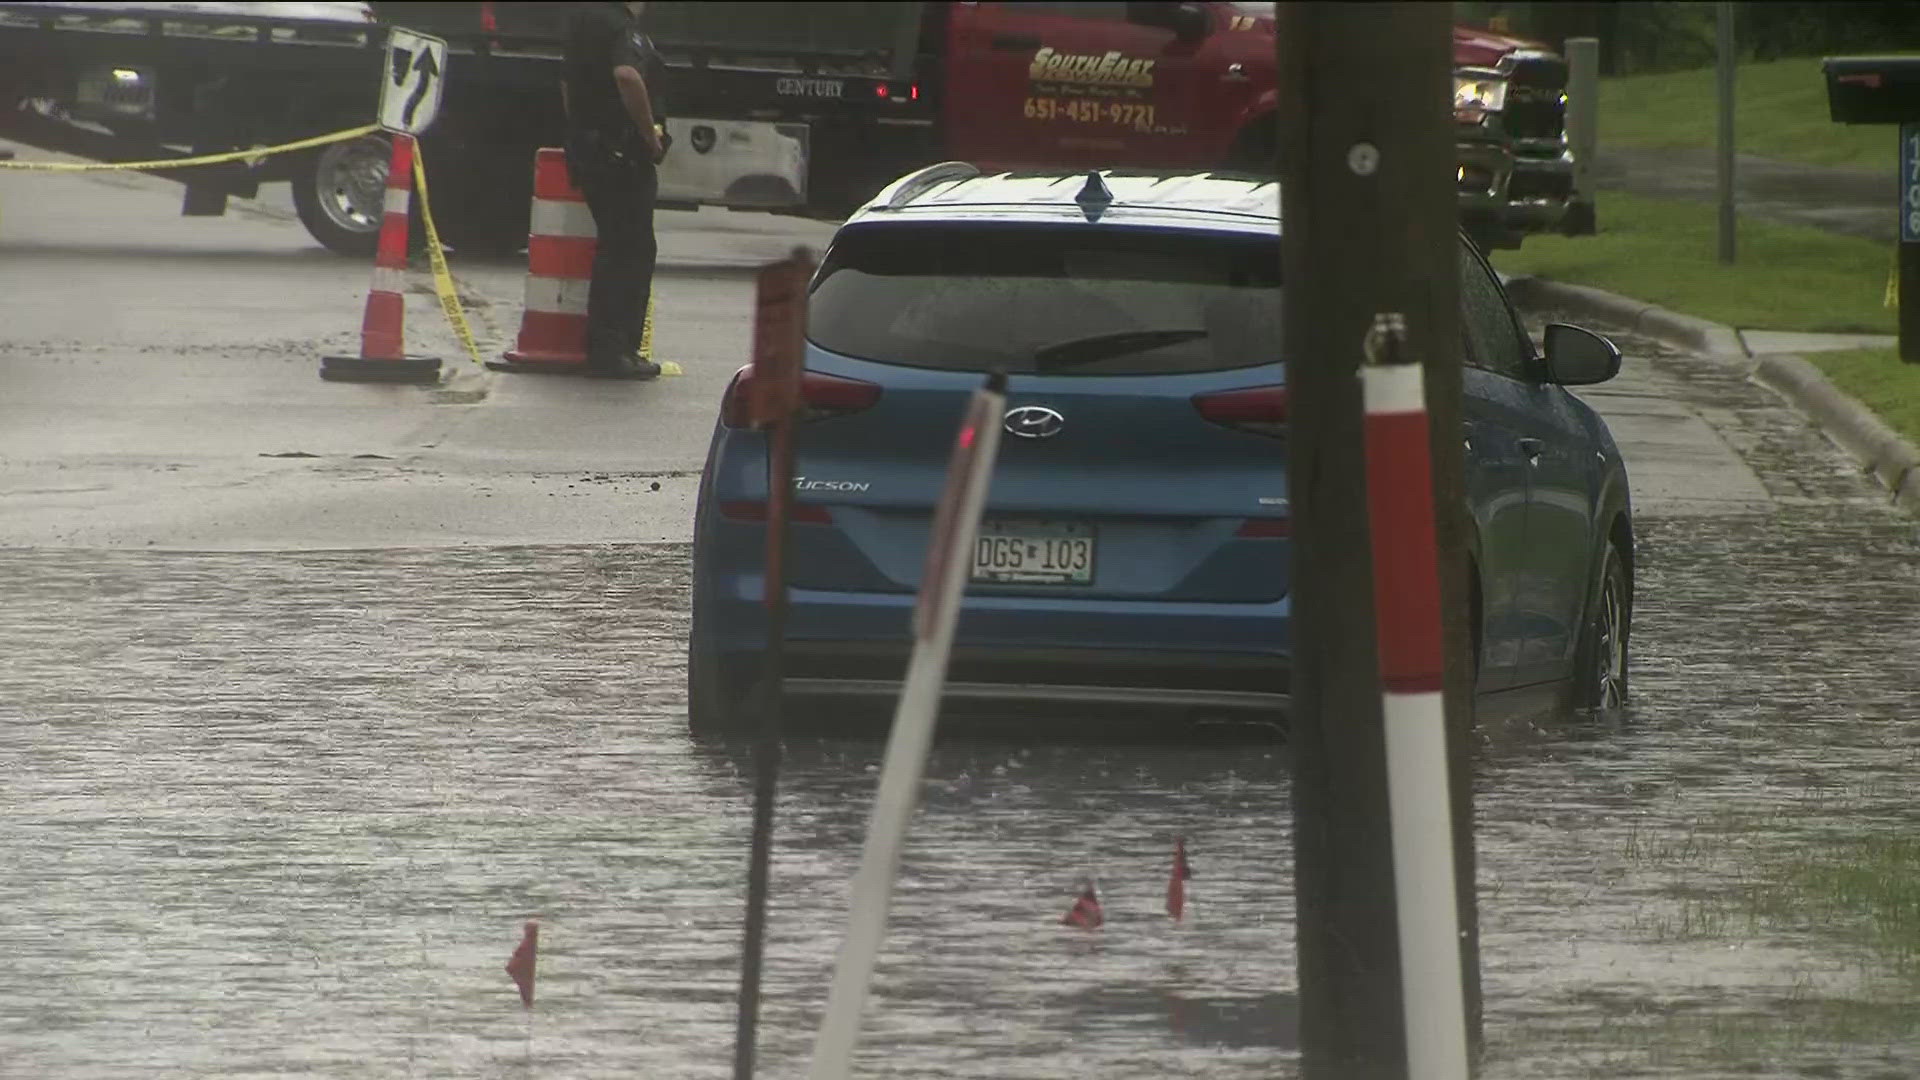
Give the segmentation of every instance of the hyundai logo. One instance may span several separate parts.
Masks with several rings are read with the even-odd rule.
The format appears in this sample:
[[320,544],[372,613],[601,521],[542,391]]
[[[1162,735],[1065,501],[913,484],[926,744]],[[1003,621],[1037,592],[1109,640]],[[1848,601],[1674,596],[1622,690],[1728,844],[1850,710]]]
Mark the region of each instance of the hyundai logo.
[[1024,406],[1007,411],[1004,418],[1004,428],[1011,435],[1022,438],[1035,439],[1048,438],[1058,434],[1064,426],[1064,417],[1057,411],[1041,406]]

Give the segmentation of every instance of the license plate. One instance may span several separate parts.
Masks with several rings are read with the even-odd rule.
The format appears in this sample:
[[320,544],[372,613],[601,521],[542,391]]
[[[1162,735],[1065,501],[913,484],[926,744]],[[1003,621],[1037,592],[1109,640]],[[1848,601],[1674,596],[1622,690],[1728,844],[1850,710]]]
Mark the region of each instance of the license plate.
[[1089,524],[1077,522],[1023,521],[999,521],[983,520],[973,554],[972,581],[984,583],[1091,585],[1094,577],[1095,555],[1095,529]]

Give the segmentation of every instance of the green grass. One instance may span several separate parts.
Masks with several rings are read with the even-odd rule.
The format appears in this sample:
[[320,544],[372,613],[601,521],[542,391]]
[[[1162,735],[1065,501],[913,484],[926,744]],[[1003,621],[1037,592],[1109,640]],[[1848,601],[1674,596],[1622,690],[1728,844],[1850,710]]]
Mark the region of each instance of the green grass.
[[1898,833],[1867,835],[1810,852],[1784,869],[1784,880],[1808,906],[1818,912],[1860,919],[1868,929],[1869,943],[1875,954],[1903,972],[1914,973],[1920,958],[1920,839]]
[[1599,234],[1589,237],[1533,236],[1519,250],[1495,252],[1494,263],[1503,272],[1592,286],[1743,329],[1894,334],[1895,313],[1883,305],[1893,257],[1891,246],[1794,225],[1742,218],[1737,238],[1737,263],[1727,267],[1717,263],[1717,221],[1712,205],[1609,192],[1599,200]]
[[1837,388],[1858,400],[1909,441],[1920,446],[1920,365],[1901,362],[1894,348],[1804,354],[1805,358],[1819,368]]
[[[1635,918],[1634,935],[1653,946],[1728,947],[1771,942],[1781,932],[1848,962],[1846,976],[1823,964],[1816,983],[1812,972],[1782,969],[1780,994],[1743,1012],[1724,1012],[1710,999],[1683,1000],[1650,1010],[1634,999],[1595,1001],[1602,1024],[1588,1035],[1594,1075],[1683,1075],[1701,1072],[1786,1075],[1786,1062],[1803,1076],[1843,1075],[1844,1062],[1867,1060],[1858,1052],[1876,1047],[1910,1047],[1920,1035],[1920,841],[1898,827],[1864,823],[1856,808],[1867,795],[1862,791],[1820,796],[1770,813],[1709,813],[1681,829],[1627,831],[1623,855],[1636,874],[1659,879],[1665,897]],[[1767,843],[1763,838],[1790,828],[1802,835],[1798,844]],[[1810,817],[1830,828],[1809,830]]]
[[[1830,121],[1821,58],[1798,58],[1743,64],[1736,70],[1735,141],[1737,152],[1785,161],[1886,172],[1896,167],[1897,127],[1886,125],[1845,125]],[[1714,147],[1717,128],[1717,75],[1712,67],[1678,72],[1610,78],[1601,80],[1598,127],[1601,148],[1616,145],[1661,149]]]
[[[1591,286],[1738,328],[1812,332],[1896,334],[1897,314],[1884,304],[1892,259],[1890,246],[1795,225],[1742,219],[1735,265],[1718,264],[1713,208],[1700,204],[1609,193],[1600,202],[1600,234],[1590,237],[1536,236],[1520,250],[1495,252],[1493,262],[1505,273]],[[1840,390],[1856,398],[1909,440],[1920,444],[1920,364],[1902,364],[1893,349],[1805,353]]]

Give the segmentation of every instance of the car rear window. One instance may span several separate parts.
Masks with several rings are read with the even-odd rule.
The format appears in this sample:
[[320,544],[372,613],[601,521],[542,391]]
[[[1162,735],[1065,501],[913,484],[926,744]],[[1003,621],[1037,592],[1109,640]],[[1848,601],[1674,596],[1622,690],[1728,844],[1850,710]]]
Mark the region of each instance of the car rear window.
[[1136,375],[1206,372],[1272,363],[1279,357],[1279,238],[1155,230],[1043,226],[886,226],[849,230],[837,238],[814,283],[809,310],[809,336],[818,346],[840,354],[887,363],[969,372],[1003,368],[1011,374]]

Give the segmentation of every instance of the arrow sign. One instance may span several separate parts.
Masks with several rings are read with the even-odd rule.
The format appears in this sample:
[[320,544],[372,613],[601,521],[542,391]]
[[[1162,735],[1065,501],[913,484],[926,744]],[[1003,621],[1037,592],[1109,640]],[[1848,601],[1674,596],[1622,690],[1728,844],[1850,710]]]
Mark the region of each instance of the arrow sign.
[[415,120],[416,112],[431,90],[436,91],[436,100],[440,68],[431,50],[422,50],[412,65],[412,72],[419,76],[412,93],[408,96],[402,115],[403,122],[411,128]]
[[383,128],[396,133],[419,135],[431,126],[438,112],[445,80],[447,45],[443,39],[400,28],[389,30],[387,66],[382,73],[378,122]]

